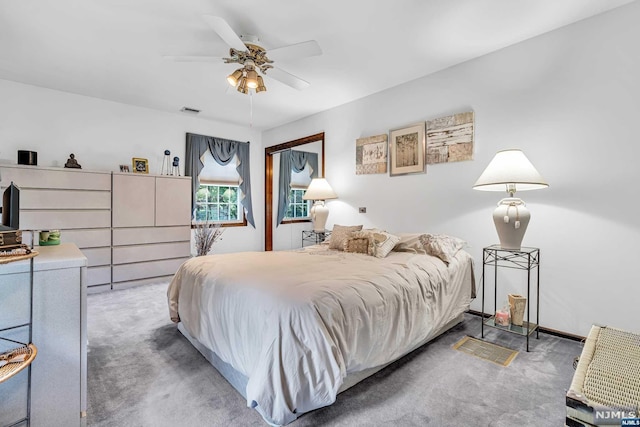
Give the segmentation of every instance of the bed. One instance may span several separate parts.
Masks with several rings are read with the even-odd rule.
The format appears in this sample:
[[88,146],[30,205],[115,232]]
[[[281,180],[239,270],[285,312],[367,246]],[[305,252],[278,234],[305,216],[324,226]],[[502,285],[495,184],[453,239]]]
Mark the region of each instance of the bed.
[[179,268],[168,289],[169,314],[185,336],[247,400],[247,405],[257,410],[268,424],[286,425],[304,413],[333,403],[339,393],[434,338],[460,322],[475,293],[473,258],[461,249],[446,263],[437,257],[425,254],[393,251],[383,258],[332,250],[326,245],[317,245],[296,251],[266,252],[248,252],[197,257],[188,260]]

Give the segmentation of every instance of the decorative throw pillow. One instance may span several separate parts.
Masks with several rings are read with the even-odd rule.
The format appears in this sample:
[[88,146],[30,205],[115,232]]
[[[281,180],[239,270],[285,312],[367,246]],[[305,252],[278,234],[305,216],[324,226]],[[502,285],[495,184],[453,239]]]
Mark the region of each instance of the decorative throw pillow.
[[403,233],[399,235],[399,239],[398,243],[394,246],[393,251],[402,252],[408,252],[420,254],[427,254],[426,250],[420,240],[421,233]]
[[399,237],[381,230],[375,229],[370,229],[352,233],[352,237],[357,238],[367,237],[370,241],[371,252],[370,254],[378,258],[385,258],[391,251],[399,240]]
[[359,231],[362,229],[362,225],[350,226],[342,226],[337,224],[333,226],[329,247],[331,249],[344,250],[344,244],[347,238],[351,237],[350,234],[355,231]]
[[367,237],[350,237],[345,240],[343,249],[345,252],[356,253],[360,253],[364,254],[371,255],[372,245],[370,244],[371,240]]
[[441,259],[444,263],[448,265],[459,250],[465,246],[466,242],[458,238],[442,234],[422,234],[419,238],[425,249],[428,254],[435,256]]

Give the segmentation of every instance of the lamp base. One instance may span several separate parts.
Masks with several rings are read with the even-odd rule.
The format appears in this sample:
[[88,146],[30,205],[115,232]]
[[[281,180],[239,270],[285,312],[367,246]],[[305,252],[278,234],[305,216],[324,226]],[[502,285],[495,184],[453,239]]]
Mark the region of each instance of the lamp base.
[[521,199],[510,197],[501,200],[498,205],[493,214],[493,219],[499,239],[501,248],[506,249],[514,249],[519,250],[530,219],[530,212],[526,207],[525,203]]
[[329,213],[329,209],[325,206],[324,201],[320,200],[316,200],[313,205],[310,211],[314,229],[315,232],[325,232],[326,223]]

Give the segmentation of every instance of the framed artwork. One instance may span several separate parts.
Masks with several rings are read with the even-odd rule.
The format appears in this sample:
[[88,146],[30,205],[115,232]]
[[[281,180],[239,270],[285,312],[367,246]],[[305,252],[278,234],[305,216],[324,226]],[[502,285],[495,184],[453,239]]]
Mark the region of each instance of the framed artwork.
[[133,170],[134,173],[143,173],[147,174],[149,173],[149,169],[148,160],[143,158],[132,158],[132,162]]
[[425,173],[425,123],[421,122],[407,127],[390,131],[389,154],[390,165],[389,170],[391,176],[415,173]]
[[388,134],[384,134],[368,137],[356,139],[356,175],[387,173]]
[[472,111],[443,117],[428,121],[426,123],[427,164],[445,163],[469,160],[473,160],[474,120],[474,112]]

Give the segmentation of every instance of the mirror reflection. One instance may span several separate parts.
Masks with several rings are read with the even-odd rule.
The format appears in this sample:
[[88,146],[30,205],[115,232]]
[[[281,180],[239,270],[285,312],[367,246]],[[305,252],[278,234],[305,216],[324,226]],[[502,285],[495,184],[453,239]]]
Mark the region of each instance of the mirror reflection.
[[311,218],[312,200],[306,200],[304,196],[312,178],[324,177],[324,134],[319,134],[271,147],[266,148],[266,201],[265,218],[266,222],[265,233],[265,250],[284,250],[302,247],[302,231],[312,229]]

